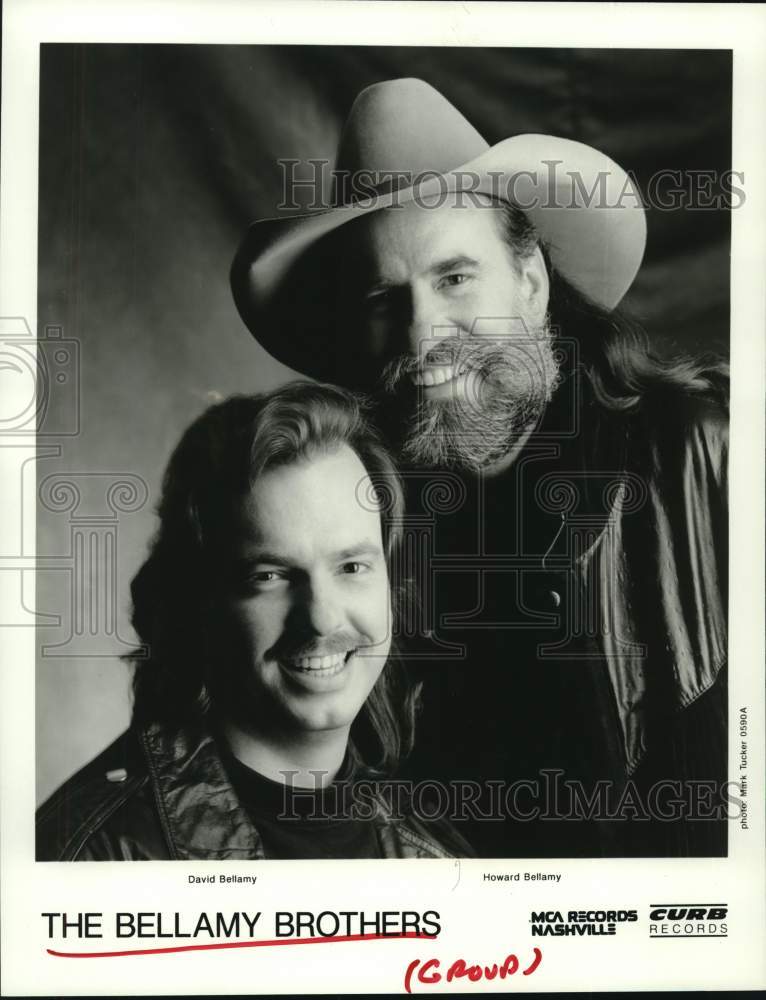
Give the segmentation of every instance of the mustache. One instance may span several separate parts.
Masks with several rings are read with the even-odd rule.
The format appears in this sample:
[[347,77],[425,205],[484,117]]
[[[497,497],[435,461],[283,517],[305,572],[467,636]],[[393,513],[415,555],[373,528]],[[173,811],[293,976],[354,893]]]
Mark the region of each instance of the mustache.
[[420,357],[410,354],[402,354],[393,358],[384,366],[379,379],[380,387],[386,395],[394,395],[413,387],[411,377],[423,371],[428,366],[452,366],[458,374],[471,370],[479,373],[487,380],[494,382],[516,369],[517,374],[541,371],[541,352],[545,350],[546,343],[541,337],[528,336],[522,337],[479,337],[467,339],[455,337],[446,337]]
[[[507,454],[521,435],[537,426],[561,379],[560,363],[556,357],[550,332],[547,327],[536,335],[514,336],[478,336],[469,340],[445,337],[419,357],[403,355],[394,358],[384,367],[379,388],[379,412],[402,462],[415,467],[446,467],[478,471]],[[427,364],[452,366],[455,375],[468,375],[462,393],[431,400],[411,376],[423,373]]]
[[356,632],[342,631],[320,639],[300,639],[297,643],[294,637],[280,639],[266,654],[267,659],[291,660],[332,655],[373,645],[373,640],[368,636]]
[[438,345],[431,348],[421,357],[407,353],[392,358],[385,366],[380,377],[380,383],[385,392],[391,393],[397,391],[402,381],[419,372],[427,365],[464,365],[471,354],[476,354],[478,349],[475,344],[469,349],[466,341],[459,338],[452,337],[441,340]]

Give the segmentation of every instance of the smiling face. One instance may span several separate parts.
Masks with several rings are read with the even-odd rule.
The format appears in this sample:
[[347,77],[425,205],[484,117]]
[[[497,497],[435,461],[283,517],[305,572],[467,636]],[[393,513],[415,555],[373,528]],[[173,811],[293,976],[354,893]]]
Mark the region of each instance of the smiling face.
[[378,511],[363,502],[371,487],[363,463],[350,447],[343,445],[330,452],[319,452],[260,474],[249,495],[238,502],[220,540],[222,577],[212,614],[211,630],[218,671],[225,673],[222,704],[254,731],[278,728],[292,733],[343,730],[347,732],[385,665],[390,646],[390,591]]
[[523,256],[513,254],[504,231],[504,209],[487,199],[478,204],[453,199],[435,210],[412,204],[371,214],[356,230],[350,242],[346,273],[352,275],[355,341],[368,366],[376,368],[409,423],[402,446],[405,457],[427,464],[455,464],[480,469],[503,454],[538,420],[555,386],[557,373],[547,329],[548,277],[539,248]]

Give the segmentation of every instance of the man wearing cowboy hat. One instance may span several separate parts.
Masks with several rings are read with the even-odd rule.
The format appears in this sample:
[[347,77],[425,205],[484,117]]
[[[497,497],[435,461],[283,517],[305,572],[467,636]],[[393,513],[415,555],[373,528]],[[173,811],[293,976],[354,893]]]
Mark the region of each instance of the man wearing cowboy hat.
[[414,558],[424,607],[413,652],[425,681],[421,745],[410,767],[416,776],[462,783],[471,802],[463,817],[480,852],[495,855],[715,855],[727,852],[721,789],[726,776],[726,373],[688,360],[661,362],[616,309],[639,269],[646,240],[645,211],[630,175],[605,155],[580,143],[545,135],[517,135],[491,147],[444,97],[421,80],[394,80],[372,86],[358,96],[340,139],[333,208],[301,218],[256,223],[246,235],[231,269],[235,301],[252,334],[279,360],[308,375],[376,393],[381,424],[400,450],[410,488]]

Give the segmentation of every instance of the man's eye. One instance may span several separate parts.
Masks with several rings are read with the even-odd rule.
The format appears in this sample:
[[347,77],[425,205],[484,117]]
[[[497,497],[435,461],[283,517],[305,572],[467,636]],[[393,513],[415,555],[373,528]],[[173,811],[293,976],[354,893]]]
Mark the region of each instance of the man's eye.
[[449,274],[443,277],[439,283],[439,287],[454,287],[465,283],[469,280],[470,275],[459,273]]
[[392,299],[391,293],[387,290],[377,291],[366,296],[365,303],[368,310],[373,311],[384,311],[390,307]]
[[369,568],[368,564],[356,561],[349,561],[341,565],[341,572],[350,575],[357,575],[366,572]]
[[274,570],[263,570],[252,573],[249,578],[250,583],[252,584],[261,586],[276,583],[282,579],[282,575],[278,572]]

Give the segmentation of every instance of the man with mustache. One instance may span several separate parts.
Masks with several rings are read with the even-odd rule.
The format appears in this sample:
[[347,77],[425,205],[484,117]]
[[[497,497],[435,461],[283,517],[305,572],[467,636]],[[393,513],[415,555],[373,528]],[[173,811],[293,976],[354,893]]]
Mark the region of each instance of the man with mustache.
[[172,457],[164,481],[159,530],[149,556],[133,583],[134,626],[145,647],[135,652],[134,707],[131,729],[59,789],[38,811],[37,860],[88,860],[443,857],[472,853],[448,823],[419,820],[399,793],[389,802],[380,783],[412,741],[414,693],[401,666],[390,654],[399,594],[391,579],[402,529],[403,496],[396,470],[351,393],[331,387],[299,382],[262,396],[233,398],[208,410],[187,430]]
[[722,366],[654,357],[641,332],[616,310],[640,267],[646,236],[645,211],[633,180],[607,156],[583,144],[542,134],[515,136],[491,147],[443,96],[420,80],[396,80],[374,85],[358,95],[340,139],[334,206],[328,212],[252,225],[233,262],[232,286],[239,311],[257,339],[277,358],[306,374],[377,393],[381,425],[405,462],[412,522],[412,571],[419,577],[423,608],[411,654],[421,661],[426,687],[413,773],[464,783],[471,840],[487,855],[715,855],[727,852],[722,784],[726,777],[726,534],[727,376]]

